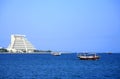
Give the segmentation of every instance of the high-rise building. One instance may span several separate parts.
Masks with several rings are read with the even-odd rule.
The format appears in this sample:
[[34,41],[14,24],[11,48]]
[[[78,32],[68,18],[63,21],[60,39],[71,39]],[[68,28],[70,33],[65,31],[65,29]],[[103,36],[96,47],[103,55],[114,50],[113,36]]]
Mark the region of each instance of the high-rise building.
[[25,38],[25,35],[14,34],[16,35],[11,35],[11,42],[8,47],[7,50],[10,52],[14,52],[15,53],[19,52],[21,53],[28,52],[26,53],[34,52],[35,48],[30,42],[30,41],[27,40],[27,38]]

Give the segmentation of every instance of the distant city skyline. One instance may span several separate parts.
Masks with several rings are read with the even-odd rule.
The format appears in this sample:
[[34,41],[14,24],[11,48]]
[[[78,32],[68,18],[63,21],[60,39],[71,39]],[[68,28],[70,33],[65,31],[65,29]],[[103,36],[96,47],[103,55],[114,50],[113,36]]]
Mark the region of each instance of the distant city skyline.
[[1,29],[0,34],[1,34],[0,41],[0,47],[4,47],[7,48],[10,42],[10,38],[11,34],[19,34],[26,35],[26,37],[37,49],[42,50],[64,51],[79,52],[89,51],[92,52],[120,52],[120,4],[119,6],[120,2],[119,0],[44,0],[0,0],[0,25]]

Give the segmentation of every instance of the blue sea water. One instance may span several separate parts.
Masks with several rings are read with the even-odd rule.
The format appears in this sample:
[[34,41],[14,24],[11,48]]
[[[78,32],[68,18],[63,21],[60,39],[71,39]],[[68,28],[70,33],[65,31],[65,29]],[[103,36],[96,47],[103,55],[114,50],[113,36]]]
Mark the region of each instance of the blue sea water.
[[120,79],[120,54],[116,54],[118,53],[114,54],[98,54],[100,55],[100,59],[98,60],[78,60],[80,59],[76,57],[76,54],[63,54],[60,56],[54,56],[47,54],[0,54],[0,79]]

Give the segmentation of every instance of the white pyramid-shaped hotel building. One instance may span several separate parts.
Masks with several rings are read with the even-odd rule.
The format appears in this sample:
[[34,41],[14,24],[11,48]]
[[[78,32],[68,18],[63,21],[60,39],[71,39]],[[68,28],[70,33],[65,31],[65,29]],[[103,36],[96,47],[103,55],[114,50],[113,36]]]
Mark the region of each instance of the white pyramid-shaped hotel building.
[[34,47],[25,37],[25,35],[14,34],[16,35],[11,35],[11,42],[8,47],[7,50],[10,52],[17,53],[18,52],[22,53],[27,52],[27,53],[34,52],[35,48]]

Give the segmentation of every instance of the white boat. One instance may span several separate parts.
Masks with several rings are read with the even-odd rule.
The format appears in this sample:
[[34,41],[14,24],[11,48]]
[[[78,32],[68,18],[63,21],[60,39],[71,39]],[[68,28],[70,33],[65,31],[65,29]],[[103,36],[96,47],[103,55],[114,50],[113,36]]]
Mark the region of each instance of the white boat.
[[81,60],[96,60],[100,58],[100,57],[95,54],[88,54],[84,53],[86,54],[82,54],[78,56]]
[[52,52],[51,54],[55,56],[60,56],[62,54],[59,52]]

